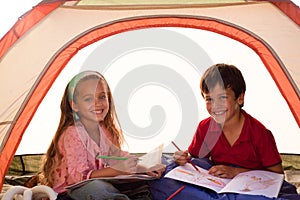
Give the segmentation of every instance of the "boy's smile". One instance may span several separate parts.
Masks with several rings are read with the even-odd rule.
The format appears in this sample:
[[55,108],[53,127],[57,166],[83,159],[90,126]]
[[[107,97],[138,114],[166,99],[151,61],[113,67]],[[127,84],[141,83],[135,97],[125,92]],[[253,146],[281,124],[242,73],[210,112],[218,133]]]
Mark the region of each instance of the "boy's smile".
[[208,112],[217,122],[218,123],[223,124],[227,122],[229,122],[239,116],[240,112],[240,106],[243,102],[244,101],[243,97],[245,96],[241,95],[239,96],[241,97],[236,98],[234,93],[231,88],[224,89],[223,87],[218,84],[213,88],[211,89],[209,93],[203,93],[206,104],[206,107]]

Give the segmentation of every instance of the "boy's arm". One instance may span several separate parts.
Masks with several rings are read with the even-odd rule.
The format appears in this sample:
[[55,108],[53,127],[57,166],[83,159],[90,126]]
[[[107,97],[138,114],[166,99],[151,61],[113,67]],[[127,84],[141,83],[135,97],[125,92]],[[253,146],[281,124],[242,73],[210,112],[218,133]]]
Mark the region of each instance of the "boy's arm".
[[284,173],[283,168],[281,164],[278,164],[271,167],[268,167],[267,170],[277,173],[283,174]]
[[[250,171],[251,169],[244,168],[238,167],[229,166],[223,165],[215,165],[209,169],[209,173],[215,176],[223,178],[232,178],[236,176],[238,174],[242,172]],[[281,164],[277,164],[277,165],[267,168],[266,169],[266,170],[277,173],[284,174],[283,169]]]
[[185,165],[187,163],[187,159],[191,158],[190,157],[188,151],[189,150],[184,150],[186,151],[176,151],[173,156],[174,162],[179,165]]
[[214,165],[216,166],[212,166],[209,170],[209,174],[219,177],[224,178],[230,178],[230,179],[234,177],[238,174],[242,172],[250,171],[250,169],[238,167],[229,166],[225,165]]

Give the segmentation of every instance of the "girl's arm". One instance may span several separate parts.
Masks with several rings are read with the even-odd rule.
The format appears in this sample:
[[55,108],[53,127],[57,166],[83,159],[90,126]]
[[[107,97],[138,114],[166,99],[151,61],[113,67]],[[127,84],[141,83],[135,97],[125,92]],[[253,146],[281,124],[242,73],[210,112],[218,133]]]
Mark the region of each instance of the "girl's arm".
[[108,168],[104,168],[97,170],[92,171],[91,176],[90,174],[90,178],[107,177],[113,177],[118,175],[127,174],[131,174],[129,173],[123,172],[110,167],[106,167]]
[[111,177],[119,175],[125,175],[132,174],[136,173],[137,169],[137,163],[138,159],[137,157],[132,155],[125,156],[129,159],[125,160],[115,160],[114,164],[113,164],[108,167],[102,168],[103,169],[93,170],[91,173],[89,177],[91,178],[104,177]]

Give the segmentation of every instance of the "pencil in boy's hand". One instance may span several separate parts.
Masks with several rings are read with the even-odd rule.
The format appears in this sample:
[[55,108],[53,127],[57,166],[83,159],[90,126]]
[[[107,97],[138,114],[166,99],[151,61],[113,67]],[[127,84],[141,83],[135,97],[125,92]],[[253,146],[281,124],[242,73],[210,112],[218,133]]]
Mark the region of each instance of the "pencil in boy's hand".
[[172,144],[176,147],[178,151],[181,151],[181,149],[176,145],[174,141],[172,141]]
[[[195,169],[197,171],[200,173],[199,169],[198,169],[194,163],[189,159],[187,159],[187,162],[191,164]],[[182,151],[175,143],[173,140],[172,143],[178,150],[178,151]]]
[[185,187],[186,186],[182,186],[178,189],[165,200],[170,200],[183,190]]
[[126,160],[129,158],[125,157],[111,156],[98,155],[97,158],[100,159],[105,159],[120,160]]
[[187,159],[187,162],[191,164],[194,168],[194,169],[200,173],[199,169],[198,169],[194,163],[189,159]]

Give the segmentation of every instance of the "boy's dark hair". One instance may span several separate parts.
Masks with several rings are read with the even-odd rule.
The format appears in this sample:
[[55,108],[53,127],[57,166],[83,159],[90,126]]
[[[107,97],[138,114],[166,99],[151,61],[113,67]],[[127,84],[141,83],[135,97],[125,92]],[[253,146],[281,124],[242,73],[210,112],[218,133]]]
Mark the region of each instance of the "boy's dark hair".
[[[245,93],[246,89],[246,86],[245,81],[241,72],[238,68],[233,65],[231,65],[220,63],[221,64],[216,64],[208,68],[204,73],[201,79],[200,84],[200,88],[202,97],[204,93],[208,93],[211,87],[212,88],[213,88],[218,84],[226,89],[228,88],[232,89],[235,94],[235,98],[239,98],[240,94]],[[241,107],[243,106],[242,104]]]

